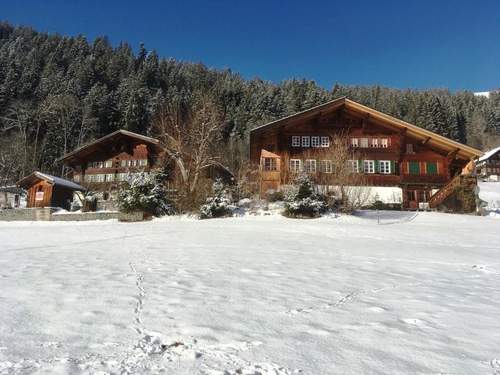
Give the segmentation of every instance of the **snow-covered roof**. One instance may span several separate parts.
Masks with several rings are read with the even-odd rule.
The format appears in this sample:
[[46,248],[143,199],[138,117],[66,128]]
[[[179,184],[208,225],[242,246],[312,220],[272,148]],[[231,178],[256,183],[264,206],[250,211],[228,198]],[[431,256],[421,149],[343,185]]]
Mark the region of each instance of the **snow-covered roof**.
[[495,148],[491,150],[490,150],[482,155],[478,160],[480,162],[487,160],[498,152],[500,152],[500,146]]
[[40,179],[48,182],[54,185],[58,186],[62,186],[72,190],[83,191],[88,190],[84,187],[69,180],[37,171],[35,171],[30,175],[24,178],[18,182],[18,186],[25,186],[31,183],[35,179]]

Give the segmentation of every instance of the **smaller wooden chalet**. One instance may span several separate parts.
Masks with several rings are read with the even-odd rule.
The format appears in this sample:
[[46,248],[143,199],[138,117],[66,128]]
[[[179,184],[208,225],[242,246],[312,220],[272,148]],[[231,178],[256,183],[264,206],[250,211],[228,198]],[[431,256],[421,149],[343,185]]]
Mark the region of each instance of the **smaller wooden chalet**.
[[497,181],[500,179],[500,146],[487,152],[479,158],[476,164],[476,169],[478,176],[482,178],[489,179]]
[[128,174],[147,172],[157,163],[158,158],[162,151],[158,140],[150,137],[124,130],[118,130],[79,148],[65,155],[60,159],[71,171],[71,175],[74,182],[83,184],[92,188],[92,190],[105,191],[112,189],[121,181],[125,181]]
[[17,185],[28,191],[27,204],[27,208],[60,207],[69,210],[73,199],[74,192],[82,192],[86,190],[86,188],[66,179],[65,179],[36,171],[21,180],[17,184]]
[[59,159],[69,170],[68,176],[76,183],[81,184],[89,190],[97,193],[97,208],[105,210],[116,210],[117,193],[121,184],[133,175],[146,172],[158,166],[159,160],[163,153],[159,140],[129,131],[120,129],[74,150]]

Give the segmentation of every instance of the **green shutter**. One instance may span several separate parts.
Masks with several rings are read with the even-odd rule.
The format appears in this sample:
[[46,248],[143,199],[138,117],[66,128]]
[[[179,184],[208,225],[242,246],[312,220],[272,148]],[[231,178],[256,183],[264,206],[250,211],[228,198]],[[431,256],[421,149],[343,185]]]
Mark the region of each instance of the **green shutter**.
[[419,162],[415,161],[410,161],[409,164],[409,174],[414,175],[419,175],[420,173],[420,167]]
[[437,163],[435,162],[427,162],[426,166],[427,174],[432,175],[437,175]]
[[361,160],[357,160],[358,164],[358,169],[359,173],[363,173],[364,172],[363,165],[363,161]]
[[378,160],[374,160],[374,171],[375,173],[379,173],[379,162]]
[[390,162],[391,168],[391,174],[397,174],[396,171],[396,165],[395,161],[391,160]]

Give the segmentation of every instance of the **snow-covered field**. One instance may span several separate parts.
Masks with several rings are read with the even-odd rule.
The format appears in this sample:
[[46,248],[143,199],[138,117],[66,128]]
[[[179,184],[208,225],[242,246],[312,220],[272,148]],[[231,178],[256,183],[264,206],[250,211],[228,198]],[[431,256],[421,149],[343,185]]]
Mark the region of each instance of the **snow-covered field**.
[[336,374],[500,374],[500,221],[495,218],[429,213],[384,212],[379,225],[373,211],[354,216],[310,220],[296,220],[273,216],[205,220],[174,219],[130,224],[113,222],[61,223],[0,223],[0,374],[22,373],[51,374],[109,373],[126,374]]

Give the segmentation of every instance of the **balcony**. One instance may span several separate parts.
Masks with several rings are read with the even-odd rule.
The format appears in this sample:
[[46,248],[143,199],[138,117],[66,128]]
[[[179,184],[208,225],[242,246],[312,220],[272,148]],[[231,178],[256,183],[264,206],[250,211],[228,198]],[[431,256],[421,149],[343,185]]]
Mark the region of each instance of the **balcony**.
[[427,184],[444,184],[448,182],[448,180],[447,176],[443,175],[418,175],[408,174],[405,174],[401,175],[401,182],[404,183]]

